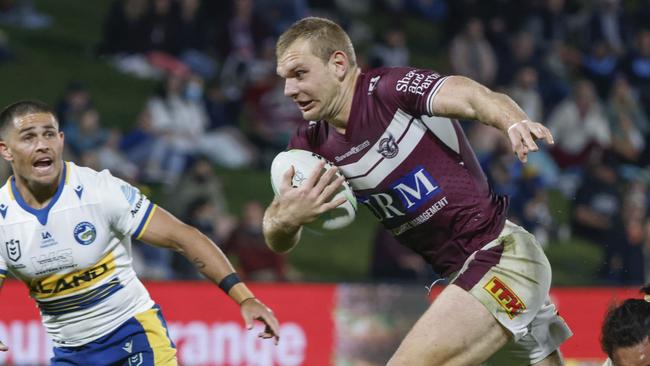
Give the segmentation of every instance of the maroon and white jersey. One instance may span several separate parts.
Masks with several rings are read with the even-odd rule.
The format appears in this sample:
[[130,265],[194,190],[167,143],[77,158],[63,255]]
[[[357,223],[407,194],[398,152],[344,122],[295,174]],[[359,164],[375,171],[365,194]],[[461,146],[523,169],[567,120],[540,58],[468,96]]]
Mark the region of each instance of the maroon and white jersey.
[[299,128],[288,147],[308,150],[321,155],[338,166],[353,188],[359,202],[367,206],[400,242],[423,256],[440,275],[447,276],[460,269],[468,256],[498,236],[504,225],[508,199],[493,194],[458,121],[431,115],[432,100],[447,78],[428,70],[405,68],[381,68],[362,73],[357,80],[350,114],[345,134],[341,134],[324,121],[312,122]]

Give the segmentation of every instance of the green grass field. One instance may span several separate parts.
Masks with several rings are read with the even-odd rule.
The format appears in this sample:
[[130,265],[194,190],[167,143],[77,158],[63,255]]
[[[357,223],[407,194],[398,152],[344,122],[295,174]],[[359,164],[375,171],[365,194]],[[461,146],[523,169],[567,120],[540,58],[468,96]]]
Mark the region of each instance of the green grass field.
[[[43,30],[28,30],[2,27],[17,58],[16,62],[0,64],[0,101],[3,106],[20,99],[36,98],[52,104],[57,100],[70,80],[80,80],[88,86],[105,125],[117,126],[128,129],[154,87],[154,82],[123,75],[93,56],[93,49],[100,40],[103,20],[111,2],[107,0],[82,1],[74,0],[60,0],[54,1],[36,0],[36,9],[53,16],[55,22],[51,28]],[[377,223],[370,213],[362,208],[354,225],[342,230],[324,233],[305,232],[303,240],[289,256],[291,263],[308,281],[367,281],[371,239]],[[600,261],[600,252],[595,246],[577,241],[550,244],[548,252],[554,267],[554,283],[558,285],[594,284],[593,272]],[[222,177],[231,206],[236,213],[244,202],[254,199],[267,203],[273,198],[268,172],[251,170],[230,171],[221,169],[217,171]],[[440,32],[433,26],[415,18],[406,23],[413,54],[413,64],[421,67],[440,68],[448,62],[443,50],[436,49]],[[559,220],[564,221],[567,217],[567,203],[556,196],[553,209]],[[388,23],[388,14],[372,18],[371,25],[380,26]],[[431,47],[412,47],[416,44],[429,44]]]

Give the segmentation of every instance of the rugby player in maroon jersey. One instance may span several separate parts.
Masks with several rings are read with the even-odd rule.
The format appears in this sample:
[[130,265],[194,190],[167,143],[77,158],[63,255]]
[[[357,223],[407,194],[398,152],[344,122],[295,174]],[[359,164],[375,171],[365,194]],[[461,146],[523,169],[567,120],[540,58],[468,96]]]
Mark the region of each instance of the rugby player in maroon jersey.
[[[276,50],[278,74],[285,79],[285,94],[296,103],[307,123],[298,130],[288,146],[315,152],[335,163],[350,183],[357,197],[401,243],[418,253],[450,283],[415,324],[390,360],[388,365],[476,365],[486,362],[498,365],[563,365],[559,347],[572,333],[549,299],[551,268],[543,250],[531,234],[506,219],[508,200],[493,193],[456,118],[479,121],[499,129],[509,138],[514,152],[523,163],[529,152],[537,151],[536,138],[554,143],[550,131],[541,124],[530,120],[510,97],[495,92],[463,76],[444,76],[429,70],[408,67],[375,69],[361,72],[356,63],[354,49],[348,36],[337,24],[325,19],[310,17],[297,22],[280,36]],[[270,248],[278,252],[288,252],[299,242],[302,226],[344,201],[330,199],[342,182],[341,178],[333,180],[335,168],[320,176],[317,172],[298,188],[290,187],[294,169],[288,169],[279,194],[265,211],[264,234]]]

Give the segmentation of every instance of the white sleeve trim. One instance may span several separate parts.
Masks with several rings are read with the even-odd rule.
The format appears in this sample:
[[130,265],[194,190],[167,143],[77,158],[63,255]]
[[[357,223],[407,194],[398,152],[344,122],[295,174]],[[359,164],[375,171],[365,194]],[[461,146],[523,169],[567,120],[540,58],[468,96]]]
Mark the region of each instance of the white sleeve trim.
[[434,99],[438,92],[449,76],[445,76],[437,82],[433,89],[430,92],[427,98],[426,104],[427,114],[430,116],[434,116],[432,108],[432,104]]

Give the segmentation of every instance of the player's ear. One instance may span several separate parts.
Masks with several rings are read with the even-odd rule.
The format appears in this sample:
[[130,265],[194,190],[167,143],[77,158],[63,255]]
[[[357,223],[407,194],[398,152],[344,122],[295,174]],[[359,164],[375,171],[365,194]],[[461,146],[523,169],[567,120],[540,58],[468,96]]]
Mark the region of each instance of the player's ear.
[[336,76],[339,80],[343,80],[346,74],[349,67],[349,61],[347,55],[342,51],[335,51],[330,58],[329,64],[332,70]]
[[7,161],[12,161],[13,159],[13,154],[12,154],[10,149],[4,140],[0,140],[0,156]]

